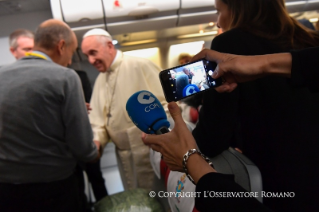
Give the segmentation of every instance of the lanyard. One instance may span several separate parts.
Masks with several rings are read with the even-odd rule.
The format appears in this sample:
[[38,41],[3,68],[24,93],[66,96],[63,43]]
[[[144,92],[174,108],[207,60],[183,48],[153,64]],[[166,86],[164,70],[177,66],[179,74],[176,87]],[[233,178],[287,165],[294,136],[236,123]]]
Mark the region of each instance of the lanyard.
[[45,60],[47,60],[47,58],[43,55],[38,53],[30,52],[26,52],[25,55],[28,56],[33,56],[41,58]]

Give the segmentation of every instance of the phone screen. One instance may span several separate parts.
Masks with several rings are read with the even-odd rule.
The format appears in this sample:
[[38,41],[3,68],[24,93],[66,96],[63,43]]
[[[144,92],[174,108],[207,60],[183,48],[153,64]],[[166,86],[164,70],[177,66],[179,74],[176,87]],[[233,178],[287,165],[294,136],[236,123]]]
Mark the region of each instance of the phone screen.
[[160,72],[160,79],[167,102],[174,101],[178,101],[184,98],[220,85],[222,84],[221,79],[214,80],[211,76],[217,65],[216,63],[203,59],[175,67]]

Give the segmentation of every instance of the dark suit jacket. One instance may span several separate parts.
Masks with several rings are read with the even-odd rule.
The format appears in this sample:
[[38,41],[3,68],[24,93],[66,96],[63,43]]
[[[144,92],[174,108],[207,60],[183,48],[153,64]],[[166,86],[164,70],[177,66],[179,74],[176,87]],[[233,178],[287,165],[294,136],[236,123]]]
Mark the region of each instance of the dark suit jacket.
[[81,80],[83,90],[85,98],[85,100],[88,104],[90,102],[92,91],[92,87],[90,83],[89,79],[86,72],[81,70],[75,70],[76,72],[79,76]]

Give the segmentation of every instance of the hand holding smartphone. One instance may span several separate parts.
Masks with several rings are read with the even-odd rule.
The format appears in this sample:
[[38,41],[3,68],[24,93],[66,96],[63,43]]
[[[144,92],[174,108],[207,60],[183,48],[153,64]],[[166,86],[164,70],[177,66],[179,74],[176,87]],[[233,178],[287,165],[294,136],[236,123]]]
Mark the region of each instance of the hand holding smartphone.
[[208,90],[208,89],[216,87],[222,84],[221,78],[215,80],[211,76],[217,65],[215,62],[208,61],[205,59],[201,59],[196,61],[179,66],[168,69],[160,72],[159,76],[167,102],[178,101],[187,97],[195,94],[201,92]]

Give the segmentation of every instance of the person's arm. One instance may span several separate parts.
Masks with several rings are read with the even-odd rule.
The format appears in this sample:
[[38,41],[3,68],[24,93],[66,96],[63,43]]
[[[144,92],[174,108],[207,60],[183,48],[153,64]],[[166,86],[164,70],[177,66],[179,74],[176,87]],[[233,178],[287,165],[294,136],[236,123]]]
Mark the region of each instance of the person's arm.
[[83,90],[85,98],[86,103],[89,103],[91,98],[92,92],[92,87],[87,74],[85,71],[77,70],[74,71],[78,74],[79,78],[80,77]]
[[222,77],[225,82],[219,87],[215,89],[219,92],[231,92],[237,87],[237,83],[246,82],[250,81],[269,75],[278,75],[286,77],[290,77],[291,67],[291,55],[288,53],[270,54],[266,55],[250,56],[245,56],[230,54],[222,53],[211,50],[204,50],[194,56],[193,60],[201,58],[206,58],[207,60],[214,61],[218,63],[217,67],[213,73],[212,77],[216,79]]
[[94,141],[97,141],[101,143],[101,149],[105,149],[104,148],[109,140],[109,136],[105,128],[105,123],[104,118],[105,120],[105,115],[103,112],[104,108],[103,107],[105,103],[105,97],[103,96],[104,92],[99,91],[106,85],[104,85],[102,79],[106,76],[100,74],[96,80],[93,91],[91,99],[90,106],[92,109],[90,112],[89,117],[91,125],[94,135]]
[[205,58],[208,60],[217,62],[219,64],[211,77],[215,78],[223,77],[226,83],[215,89],[219,92],[231,92],[237,87],[237,83],[250,81],[269,75],[277,75],[290,78],[293,85],[298,86],[308,86],[313,91],[319,91],[319,84],[317,83],[319,78],[319,60],[316,59],[319,54],[319,47],[310,48],[301,50],[295,50],[288,53],[282,53],[254,56],[244,56],[222,53],[211,50],[204,50],[194,56],[193,61],[201,58]]
[[[199,154],[192,154],[187,161],[187,166],[188,172],[193,179],[196,185],[196,191],[201,193],[196,196],[195,203],[196,208],[201,211],[212,211],[212,208],[224,211],[247,211],[247,209],[251,211],[267,211],[269,210],[254,198],[208,198],[210,192],[225,192],[229,191],[236,192],[246,192],[242,187],[235,183],[233,175],[226,175],[217,173]],[[142,138],[144,143],[156,151],[161,152],[163,159],[169,168],[170,170],[184,172],[183,165],[183,157],[186,152],[191,149],[196,149],[196,143],[182,118],[180,110],[175,101],[168,104],[169,111],[175,122],[175,127],[171,132],[161,135],[151,135],[143,134]],[[206,191],[206,197],[204,196]]]
[[91,128],[89,120],[80,81],[78,77],[75,72],[69,70],[65,75],[63,84],[64,94],[63,100],[61,108],[63,120],[63,123],[65,127],[65,140],[74,156],[79,160],[87,162],[96,160],[99,156],[97,149],[97,147],[93,142],[93,137]]
[[[142,139],[145,144],[149,146],[154,150],[162,153],[164,160],[170,169],[175,171],[179,171],[183,172],[184,170],[182,165],[183,157],[186,152],[191,149],[197,149],[197,146],[195,140],[191,134],[182,118],[181,111],[178,105],[174,102],[169,102],[168,107],[169,111],[174,121],[175,125],[172,131],[168,133],[159,136],[155,135],[151,135],[143,133]],[[189,157],[188,167],[193,167],[194,169],[190,169],[190,173],[192,173],[194,178],[198,180],[202,175],[207,173],[210,171],[216,171],[211,167],[207,167],[208,164],[204,161],[203,166],[199,166],[202,158],[198,158],[195,154]],[[195,166],[199,165],[195,169],[194,164]]]

